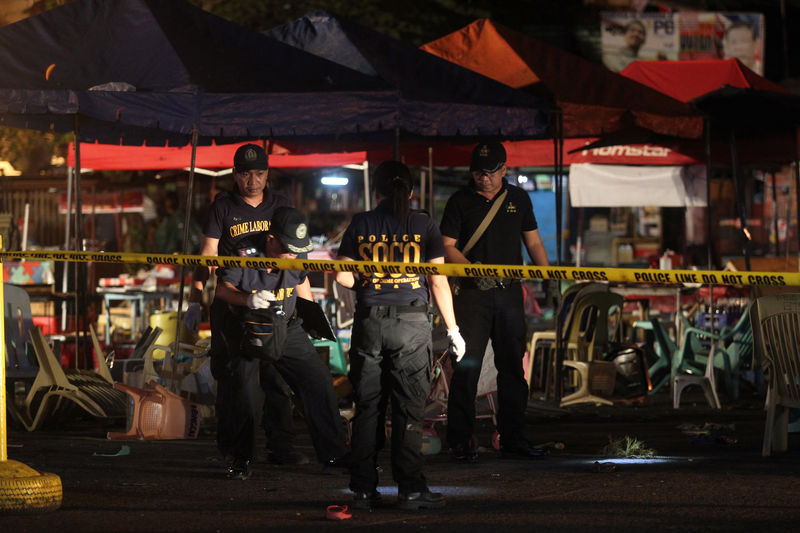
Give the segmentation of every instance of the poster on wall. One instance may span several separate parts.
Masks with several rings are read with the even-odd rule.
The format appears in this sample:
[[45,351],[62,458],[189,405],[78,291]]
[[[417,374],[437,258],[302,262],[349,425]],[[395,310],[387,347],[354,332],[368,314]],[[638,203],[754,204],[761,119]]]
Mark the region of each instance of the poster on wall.
[[760,75],[763,75],[765,23],[763,14],[757,13],[686,12],[681,12],[677,15],[679,23],[680,43],[679,60],[696,60],[737,58],[746,66]]
[[679,60],[680,38],[676,15],[666,13],[602,12],[601,17],[601,41],[603,62],[606,67],[615,72],[621,71],[631,62],[637,60]]

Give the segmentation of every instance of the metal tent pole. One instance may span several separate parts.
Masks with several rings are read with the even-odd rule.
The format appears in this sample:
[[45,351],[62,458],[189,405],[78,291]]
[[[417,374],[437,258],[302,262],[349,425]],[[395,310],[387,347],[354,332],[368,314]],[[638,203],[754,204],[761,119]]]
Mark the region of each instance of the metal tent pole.
[[[66,204],[65,225],[64,250],[69,250],[70,228],[72,213],[72,196],[74,169],[68,166],[67,173],[67,193]],[[67,299],[61,299],[61,331],[66,331],[67,324],[68,304]],[[62,287],[61,292],[65,294],[68,290],[68,279],[70,262],[63,262],[62,281]],[[110,323],[105,326],[110,328]]]
[[772,195],[773,209],[772,217],[773,221],[773,227],[775,234],[775,255],[780,256],[780,248],[778,214],[778,209],[777,188],[775,171],[773,170],[771,174]]
[[705,130],[706,184],[706,218],[707,262],[707,269],[712,271],[713,257],[713,232],[712,209],[710,198],[711,196],[711,186],[710,182],[711,178],[712,161],[711,156],[711,123],[709,118],[704,119]]
[[734,129],[730,129],[730,136],[731,158],[732,172],[736,194],[737,205],[738,209],[742,233],[744,240],[744,250],[746,270],[751,271],[751,259],[750,255],[751,243],[751,238],[750,233],[747,227],[746,211],[743,199],[739,174],[736,144],[736,138]]
[[[193,194],[198,138],[198,128],[196,123],[192,128],[192,144],[191,157],[185,214],[183,241],[181,254],[186,256],[190,234],[190,228],[193,205]],[[169,362],[170,368],[170,380],[171,388],[173,388],[175,383],[175,372],[177,368],[177,357],[179,350],[182,321],[182,308],[185,284],[185,266],[180,266],[180,273],[175,340],[174,357],[171,357]]]
[[798,208],[796,216],[797,217],[796,230],[797,235],[798,239],[798,269],[800,272],[800,160],[796,160],[794,164],[794,170],[796,203]]
[[[74,367],[79,369],[80,345],[80,334],[84,332],[85,326],[85,294],[87,290],[86,283],[86,263],[78,262],[75,266],[75,355]],[[76,210],[75,219],[76,251],[84,251],[83,240],[81,176],[80,147],[80,127],[79,118],[76,113],[74,120],[75,183],[75,202]]]
[[[560,110],[555,110],[554,115],[555,120],[554,145],[555,188],[556,194],[556,211],[557,265],[561,265],[562,205],[563,144],[563,122]],[[563,363],[564,359],[563,326],[559,306],[555,310],[556,347],[554,400],[556,405],[560,405],[562,395]],[[561,281],[556,281],[559,293],[561,293]]]
[[429,202],[429,212],[431,216],[435,219],[435,205],[434,188],[433,165],[433,147],[428,146],[428,180]]

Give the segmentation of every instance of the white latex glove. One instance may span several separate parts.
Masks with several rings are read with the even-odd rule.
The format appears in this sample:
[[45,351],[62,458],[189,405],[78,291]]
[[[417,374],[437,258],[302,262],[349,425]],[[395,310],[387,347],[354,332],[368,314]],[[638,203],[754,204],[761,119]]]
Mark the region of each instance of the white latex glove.
[[201,320],[202,308],[201,304],[198,302],[190,302],[183,317],[184,327],[194,335],[198,335],[199,325]]
[[464,356],[466,347],[465,342],[459,331],[458,327],[447,330],[447,336],[450,342],[449,346],[449,350],[456,358],[456,362],[459,362]]
[[266,309],[270,307],[271,302],[275,301],[275,295],[271,291],[265,290],[260,290],[249,295],[247,299],[247,304],[250,309]]

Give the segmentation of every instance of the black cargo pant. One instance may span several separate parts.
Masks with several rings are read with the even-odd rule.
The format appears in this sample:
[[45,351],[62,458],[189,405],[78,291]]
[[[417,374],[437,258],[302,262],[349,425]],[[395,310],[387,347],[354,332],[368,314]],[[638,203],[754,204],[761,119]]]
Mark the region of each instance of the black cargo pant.
[[448,401],[447,437],[449,446],[466,443],[472,436],[474,428],[476,394],[487,343],[491,338],[494,354],[494,362],[498,373],[497,378],[498,409],[497,428],[503,445],[524,438],[525,411],[527,404],[528,392],[522,362],[524,356],[526,328],[524,314],[522,286],[518,283],[513,283],[505,288],[496,288],[484,291],[476,288],[464,288],[453,298],[458,327],[466,343],[466,352],[462,360],[454,364],[454,371],[451,379]]
[[[339,415],[338,404],[329,369],[323,364],[298,319],[290,321],[283,356],[276,362],[272,363],[240,357],[238,353],[239,338],[230,323],[232,316],[227,316],[228,323],[219,336],[226,344],[226,352],[212,359],[212,371],[218,382],[217,392],[218,446],[221,452],[234,457],[251,460],[256,457],[255,438],[262,404],[266,395],[266,407],[263,417],[269,439],[276,435],[268,428],[278,426],[282,437],[286,435],[286,425],[291,432],[291,401],[288,391],[289,387],[300,398],[318,459],[323,462],[346,454],[346,435]],[[284,397],[289,401],[288,409],[279,405],[275,410],[271,403]],[[285,442],[270,440],[270,450],[280,451]]]
[[382,447],[386,404],[391,400],[391,456],[392,474],[400,493],[423,491],[428,487],[423,473],[422,434],[425,402],[430,388],[431,358],[431,331],[426,305],[418,306],[391,306],[357,307],[352,334],[350,356],[350,379],[354,387],[356,412],[352,426],[351,449],[353,462],[350,485],[351,490],[367,492],[375,490],[378,484],[377,452]]

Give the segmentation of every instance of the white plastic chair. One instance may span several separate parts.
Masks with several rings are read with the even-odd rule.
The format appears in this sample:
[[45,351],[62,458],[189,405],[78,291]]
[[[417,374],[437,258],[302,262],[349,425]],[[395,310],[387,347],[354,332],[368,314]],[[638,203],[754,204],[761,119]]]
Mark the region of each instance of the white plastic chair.
[[788,450],[788,428],[789,408],[800,409],[800,332],[800,294],[776,294],[759,297],[751,308],[750,313],[755,345],[755,354],[763,369],[768,382],[766,405],[767,412],[762,453],[765,458],[775,451],[784,452]]

